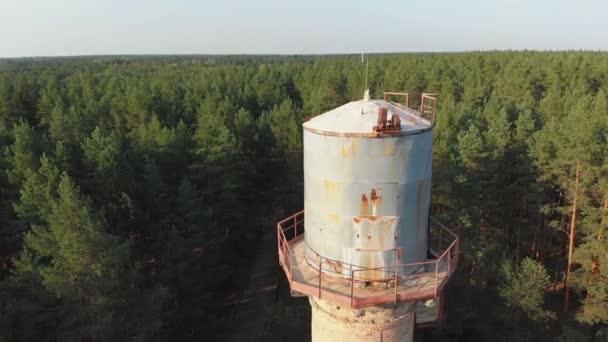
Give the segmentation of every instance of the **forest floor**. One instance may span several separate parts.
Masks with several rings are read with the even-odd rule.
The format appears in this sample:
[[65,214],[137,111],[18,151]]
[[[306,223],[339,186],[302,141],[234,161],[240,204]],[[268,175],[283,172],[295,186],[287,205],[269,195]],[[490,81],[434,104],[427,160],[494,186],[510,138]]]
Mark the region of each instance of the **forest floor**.
[[263,231],[257,234],[255,241],[251,241],[250,245],[255,247],[245,253],[249,263],[241,263],[237,272],[249,276],[243,278],[242,286],[239,287],[238,291],[227,298],[227,310],[222,320],[222,332],[218,334],[217,338],[226,341],[250,341],[261,340],[263,336],[268,334],[272,317],[266,314],[266,309],[273,306],[277,299],[279,276],[278,259],[276,253],[276,241],[273,229],[263,229]]

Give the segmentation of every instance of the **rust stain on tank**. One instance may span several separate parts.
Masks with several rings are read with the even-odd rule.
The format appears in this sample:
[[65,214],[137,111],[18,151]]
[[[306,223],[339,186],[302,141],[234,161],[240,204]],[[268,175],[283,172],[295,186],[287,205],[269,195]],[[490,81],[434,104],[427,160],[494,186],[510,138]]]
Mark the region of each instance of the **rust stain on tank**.
[[361,207],[360,214],[363,215],[369,215],[369,203],[366,194],[363,194],[361,200]]
[[374,201],[378,199],[378,195],[377,194],[376,189],[372,189],[371,192],[371,200]]
[[356,144],[355,140],[352,140],[352,141],[344,143],[342,146],[342,154],[343,158],[349,158],[354,157],[354,156],[356,152]]
[[[358,263],[366,267],[373,268],[386,266],[383,262],[373,255],[378,255],[386,251],[382,249],[374,248],[357,248],[353,251],[355,252]],[[377,279],[379,280],[385,277],[385,270],[364,270],[366,271],[359,272],[358,276],[364,279],[372,280]]]
[[353,219],[355,223],[360,223],[362,219],[363,220],[375,221],[379,218],[377,216],[369,215],[361,215],[359,216],[354,216]]
[[342,184],[340,183],[331,181],[326,179],[325,181],[324,179],[324,188],[326,195],[327,198],[335,198],[341,193],[342,189]]
[[[383,201],[382,197],[379,193],[381,189],[371,189],[370,196],[370,200],[368,200],[367,194],[362,194],[361,201],[361,208],[360,212],[361,216],[381,216],[382,206]],[[371,201],[371,209],[370,207],[370,203]]]
[[396,154],[397,150],[397,146],[396,142],[388,142],[386,144],[385,143],[384,152],[386,155],[393,156]]
[[370,194],[372,210],[372,215],[377,216],[381,216],[382,206],[383,201],[381,195],[379,195],[380,190],[378,189],[372,189]]
[[328,216],[328,220],[337,225],[338,224],[339,224],[340,219],[339,215],[338,215],[334,213],[329,213]]
[[340,262],[328,260],[326,258],[325,262],[327,265],[333,268],[334,272],[338,273],[342,273],[343,266],[342,265]]

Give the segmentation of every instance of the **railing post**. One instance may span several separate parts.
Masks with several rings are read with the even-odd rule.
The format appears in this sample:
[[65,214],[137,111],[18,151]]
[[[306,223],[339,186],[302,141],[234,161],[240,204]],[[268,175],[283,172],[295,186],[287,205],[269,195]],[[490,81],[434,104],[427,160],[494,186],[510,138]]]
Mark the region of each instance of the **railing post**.
[[297,236],[297,215],[296,213],[293,217],[294,227],[294,238],[298,237]]
[[321,278],[322,274],[321,270],[322,266],[322,258],[323,257],[319,256],[319,271],[318,275],[319,279],[318,286],[318,298],[321,299]]
[[460,252],[460,245],[461,241],[459,237],[456,244],[456,256],[458,259]]
[[289,279],[290,283],[293,278],[293,262],[292,257],[288,250],[284,249],[284,252],[287,253],[285,259],[285,261],[289,263],[287,266],[287,267],[289,270],[288,281]]
[[352,270],[352,263],[351,265],[351,293],[350,297],[351,303],[351,308],[353,307],[354,295],[354,272]]
[[438,260],[435,265],[435,294],[435,298],[437,298],[438,282],[438,269],[439,261],[441,260]]
[[293,273],[294,275],[293,268],[295,255],[294,255],[290,253],[290,249],[286,249],[287,253],[289,254],[290,266],[290,281],[294,280],[293,279]]
[[447,275],[448,277],[450,276],[450,272],[451,256],[451,247],[448,251],[447,256]]
[[[277,252],[281,254],[283,254],[281,250],[281,246],[280,231],[280,226],[281,225],[277,224]],[[282,261],[280,256],[279,259],[279,265],[282,266]]]
[[395,267],[394,273],[395,283],[395,296],[394,303],[397,304],[398,286],[399,281],[398,274],[399,268],[396,264]]

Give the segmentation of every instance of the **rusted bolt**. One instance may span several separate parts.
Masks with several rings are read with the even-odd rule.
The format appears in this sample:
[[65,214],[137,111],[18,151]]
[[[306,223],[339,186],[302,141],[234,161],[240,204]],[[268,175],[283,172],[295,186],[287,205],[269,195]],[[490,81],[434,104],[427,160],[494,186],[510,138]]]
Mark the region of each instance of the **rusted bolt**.
[[400,130],[401,125],[401,121],[399,115],[397,114],[393,114],[391,118],[391,127],[395,128],[399,128]]
[[376,189],[372,189],[371,191],[371,195],[370,196],[372,201],[375,201],[377,198],[378,200],[378,198],[377,194]]
[[377,123],[379,127],[383,127],[386,125],[387,119],[388,109],[385,107],[380,107],[378,111],[378,118]]

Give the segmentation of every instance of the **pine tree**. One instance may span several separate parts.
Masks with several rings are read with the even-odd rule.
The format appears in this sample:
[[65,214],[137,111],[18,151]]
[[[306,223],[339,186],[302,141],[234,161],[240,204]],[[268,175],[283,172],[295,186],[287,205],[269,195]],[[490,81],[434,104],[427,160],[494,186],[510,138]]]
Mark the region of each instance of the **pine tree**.
[[121,301],[116,296],[119,292],[120,275],[124,273],[128,256],[126,247],[107,233],[103,219],[96,215],[89,200],[81,195],[72,180],[65,173],[61,178],[57,189],[58,197],[52,202],[50,213],[43,224],[32,226],[31,231],[26,234],[24,241],[24,250],[16,262],[16,277],[25,278],[30,274],[40,281],[43,287],[61,300],[62,319],[59,326],[60,336],[102,336],[112,334],[115,317],[113,313],[114,307]]
[[[499,288],[499,295],[504,298],[508,307],[519,310],[527,315],[530,319],[544,321],[556,317],[552,312],[543,309],[543,304],[544,288],[549,285],[550,281],[549,276],[543,265],[529,258],[525,258],[516,269],[509,261],[503,262],[500,269],[500,273],[504,283]],[[515,316],[518,313],[512,312]]]
[[13,128],[14,143],[5,149],[6,158],[10,164],[10,170],[8,176],[9,181],[15,185],[20,185],[23,181],[29,171],[37,169],[38,165],[38,161],[37,152],[38,150],[36,134],[33,128],[25,120],[20,120]]
[[198,116],[196,131],[194,132],[195,150],[195,154],[204,159],[212,163],[226,158],[236,151],[236,142],[233,134],[226,126],[222,118],[214,112],[208,112],[204,111],[202,106]]
[[102,182],[108,181],[118,177],[122,166],[125,162],[122,158],[122,142],[119,136],[114,133],[105,133],[97,126],[90,135],[82,144],[82,148],[84,152],[85,162],[94,172],[95,178]]
[[284,153],[296,151],[300,151],[302,147],[302,133],[300,113],[294,106],[291,100],[287,99],[278,106],[276,106],[268,113],[262,114],[262,116],[268,116],[265,119],[272,132],[277,147],[280,152]]
[[11,83],[8,77],[4,74],[0,74],[0,143],[10,135],[10,131],[17,117],[13,114],[12,91]]
[[250,153],[254,147],[256,143],[256,131],[255,122],[253,118],[249,112],[241,107],[235,116],[235,133],[236,139],[240,145],[240,149],[246,156]]
[[458,144],[461,156],[465,165],[471,168],[476,169],[480,168],[483,160],[488,154],[482,134],[477,126],[471,125],[467,131],[458,135]]
[[29,170],[20,190],[20,199],[18,203],[14,204],[14,209],[19,218],[27,225],[38,225],[44,222],[47,222],[50,217],[52,210],[52,204],[57,196],[57,184],[59,183],[60,173],[53,159],[45,155],[40,158],[40,168],[37,170]]
[[41,96],[38,105],[38,113],[37,113],[39,124],[42,128],[48,126],[51,114],[56,107],[60,111],[65,110],[65,102],[63,98],[62,91],[60,87],[56,78],[51,76],[48,80],[46,85],[41,92]]

